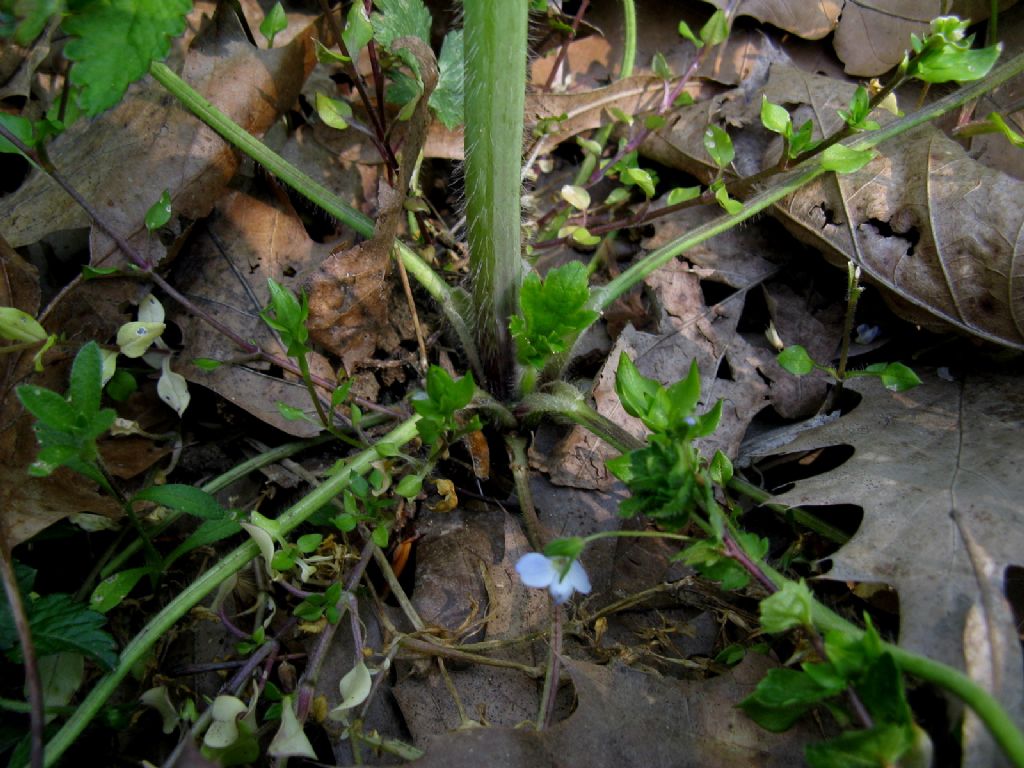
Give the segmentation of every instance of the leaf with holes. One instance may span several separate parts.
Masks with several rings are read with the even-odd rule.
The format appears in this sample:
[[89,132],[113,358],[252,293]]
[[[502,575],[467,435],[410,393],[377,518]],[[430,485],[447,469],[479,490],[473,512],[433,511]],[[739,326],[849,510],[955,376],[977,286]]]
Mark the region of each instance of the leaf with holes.
[[[858,504],[865,510],[862,525],[849,542],[833,554],[828,579],[888,584],[899,592],[901,646],[957,667],[975,669],[972,658],[983,657],[980,667],[989,669],[981,681],[1020,722],[1024,707],[1021,651],[1014,620],[1002,592],[1006,567],[1021,563],[1024,549],[1024,516],[1019,501],[1024,494],[1024,475],[1021,471],[1020,436],[1024,420],[1019,378],[1007,376],[972,377],[962,382],[950,382],[925,374],[921,385],[907,392],[890,392],[872,378],[857,378],[846,385],[864,398],[854,410],[826,426],[805,432],[785,447],[785,452],[810,451],[837,445],[853,446],[853,456],[834,470],[799,482],[775,500],[787,505]],[[963,639],[970,626],[976,627],[968,643]]]

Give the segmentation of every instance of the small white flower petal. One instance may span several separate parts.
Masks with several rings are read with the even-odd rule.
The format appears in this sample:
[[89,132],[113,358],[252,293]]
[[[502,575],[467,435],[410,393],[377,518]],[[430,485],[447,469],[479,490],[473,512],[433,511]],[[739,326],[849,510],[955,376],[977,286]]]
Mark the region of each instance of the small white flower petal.
[[572,596],[574,589],[568,578],[561,581],[552,583],[549,588],[551,594],[553,599],[556,604],[561,604],[565,602]]
[[528,553],[520,558],[516,565],[516,570],[523,584],[528,587],[539,588],[550,587],[558,578],[558,572],[551,560],[540,553]]
[[571,566],[563,581],[570,583],[573,589],[583,594],[589,594],[591,590],[591,584],[588,576],[579,561],[573,561]]

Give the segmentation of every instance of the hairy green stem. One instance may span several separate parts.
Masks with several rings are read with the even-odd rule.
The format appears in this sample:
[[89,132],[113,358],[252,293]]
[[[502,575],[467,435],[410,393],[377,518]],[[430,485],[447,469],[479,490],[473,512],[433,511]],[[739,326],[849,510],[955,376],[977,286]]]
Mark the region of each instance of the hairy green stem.
[[519,286],[525,272],[521,252],[521,172],[525,91],[528,0],[466,0],[464,6],[465,94],[465,179],[467,229],[473,285],[472,298],[477,342],[489,390],[501,399],[512,392],[515,358],[507,321],[517,311]]
[[[370,218],[355,209],[328,189],[289,163],[234,122],[190,86],[164,64],[154,61],[150,67],[150,74],[189,110],[231,144],[246,154],[283,182],[330,215],[365,237],[373,237],[375,224]],[[408,246],[396,240],[396,252],[407,270],[437,302],[459,338],[470,361],[475,360],[475,341],[465,317],[460,313],[466,302]]]
[[[71,717],[46,745],[46,766],[53,765],[94,718],[130,671],[171,628],[181,618],[224,580],[238,571],[260,553],[256,543],[250,540],[235,548],[176,597],[145,626],[121,652],[118,666],[99,680]],[[379,456],[372,446],[349,459],[342,470],[336,472],[326,481],[279,516],[277,522],[283,535],[288,533],[329,502],[347,486],[352,475],[367,472]],[[419,417],[415,416],[399,424],[379,441],[402,446],[417,436],[416,423]]]

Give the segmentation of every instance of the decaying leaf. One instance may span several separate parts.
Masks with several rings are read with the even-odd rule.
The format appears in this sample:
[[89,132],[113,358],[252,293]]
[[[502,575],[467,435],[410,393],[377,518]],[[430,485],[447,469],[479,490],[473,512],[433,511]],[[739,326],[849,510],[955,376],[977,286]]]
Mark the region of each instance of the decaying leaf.
[[[832,556],[832,567],[826,578],[890,584],[900,593],[900,645],[962,669],[965,665],[964,631],[971,610],[980,610],[986,623],[986,648],[970,648],[971,656],[985,655],[1000,666],[985,677],[1001,681],[1002,688],[993,692],[1018,719],[1023,711],[1021,654],[1013,620],[991,609],[991,596],[1002,594],[1005,567],[1024,562],[1024,522],[1019,501],[1024,493],[1020,437],[1024,418],[1018,378],[981,374],[956,383],[925,375],[923,385],[902,394],[888,392],[872,379],[856,379],[851,386],[865,397],[858,407],[825,427],[803,433],[784,450],[805,451],[836,445],[852,445],[854,456],[833,471],[799,482],[777,500],[787,505],[858,504],[864,508],[863,524],[850,541]],[[996,565],[988,568],[971,553],[970,536]]]
[[[820,39],[835,29],[841,13],[845,14],[844,5],[849,6],[849,0],[845,3],[841,0],[822,0],[818,2],[808,3],[803,0],[746,0],[739,4],[738,11],[740,15],[749,16],[768,23],[806,39]],[[725,8],[728,0],[708,0],[718,8]]]
[[[150,236],[143,223],[145,212],[169,188],[175,215],[191,221],[206,215],[238,168],[238,158],[229,145],[173,99],[162,87],[148,78],[133,86],[119,106],[92,121],[80,120],[48,147],[50,159],[84,198],[104,214],[108,222],[152,263],[158,263],[168,251],[159,239]],[[283,110],[290,107],[312,62],[311,30],[286,47],[257,51],[247,42],[230,10],[222,10],[194,41],[182,74],[186,81],[248,131],[261,136]],[[0,201],[0,228],[14,247],[34,243],[51,232],[88,226],[88,217],[45,175],[37,171],[15,192]],[[92,263],[117,264],[125,262],[108,237],[97,231],[92,236]]]
[[476,768],[483,761],[494,768],[511,768],[525,765],[548,768],[576,763],[572,756],[584,756],[589,768],[617,768],[624,765],[675,766],[679,768],[791,766],[798,746],[818,736],[809,724],[799,725],[785,734],[768,734],[745,717],[735,704],[753,689],[771,664],[765,657],[749,653],[746,659],[727,674],[708,681],[689,681],[644,674],[621,665],[606,667],[567,659],[563,660],[575,684],[578,706],[572,716],[541,733],[530,729],[486,728],[450,733],[434,741],[423,758],[411,764],[420,768]]

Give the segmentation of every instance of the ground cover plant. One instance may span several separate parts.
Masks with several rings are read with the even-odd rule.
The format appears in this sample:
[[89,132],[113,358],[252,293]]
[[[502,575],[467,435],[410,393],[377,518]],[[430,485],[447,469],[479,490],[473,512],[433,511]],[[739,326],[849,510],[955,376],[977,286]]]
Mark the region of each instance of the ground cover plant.
[[[0,647],[6,653],[0,743],[10,765],[49,765],[104,753],[114,762],[174,765],[305,764],[559,764],[574,753],[600,764],[1024,765],[1024,680],[1020,643],[1019,404],[1013,354],[1023,346],[1016,272],[1021,228],[1019,11],[985,6],[886,16],[853,1],[787,13],[751,2],[660,4],[466,0],[455,10],[414,1],[290,4],[93,1],[0,3],[6,80],[0,137],[10,171],[3,207],[3,583]],[[831,33],[834,51],[806,45]]]

